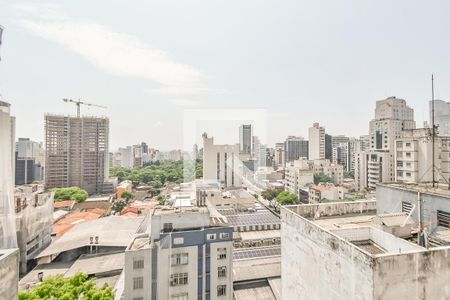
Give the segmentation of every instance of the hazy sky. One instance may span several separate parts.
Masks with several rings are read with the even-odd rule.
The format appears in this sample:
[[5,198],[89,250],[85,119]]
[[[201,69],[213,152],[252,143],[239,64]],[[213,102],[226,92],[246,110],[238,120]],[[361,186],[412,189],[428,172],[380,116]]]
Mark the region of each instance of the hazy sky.
[[[181,147],[183,134],[183,110],[195,108],[267,109],[268,144],[283,140],[288,135],[307,136],[308,126],[317,121],[324,125],[328,133],[355,136],[367,133],[369,121],[373,116],[375,101],[394,95],[405,99],[415,110],[417,125],[421,125],[428,115],[427,102],[430,97],[430,73],[436,74],[436,97],[450,101],[450,1],[376,0],[336,1],[263,1],[259,0],[149,1],[36,1],[0,0],[0,24],[5,27],[0,64],[0,92],[5,100],[11,103],[13,113],[17,118],[17,136],[43,141],[43,113],[75,114],[75,106],[63,103],[60,98],[72,98],[107,106],[107,110],[83,108],[85,114],[107,115],[110,119],[110,149],[145,141],[152,147],[167,149]],[[210,123],[203,128],[220,142],[238,142],[237,122],[216,125]]]

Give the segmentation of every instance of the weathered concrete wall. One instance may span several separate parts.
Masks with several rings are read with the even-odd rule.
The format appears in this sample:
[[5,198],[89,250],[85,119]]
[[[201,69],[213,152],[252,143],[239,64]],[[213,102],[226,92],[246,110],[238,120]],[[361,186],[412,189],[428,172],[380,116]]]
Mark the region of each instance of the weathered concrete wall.
[[0,299],[18,299],[18,292],[19,270],[19,253],[18,249],[8,249],[4,250],[0,250]]
[[[418,193],[415,191],[388,185],[381,184],[377,186],[377,213],[379,214],[397,212],[402,212],[402,202],[407,202],[415,205],[415,208],[411,216],[411,217],[417,225],[419,220],[418,201]],[[421,212],[423,225],[428,228],[429,231],[433,231],[437,225],[437,210],[445,211],[450,213],[450,198],[448,198],[434,194],[428,193],[421,193],[422,204],[421,206],[422,214]]]
[[295,214],[289,209],[281,208],[282,224],[281,228],[282,272],[282,299],[305,299],[309,300],[336,299],[346,300],[351,299],[373,299],[373,259],[360,251],[352,245],[315,225],[307,220]]
[[299,205],[285,206],[289,209],[293,211],[299,215],[308,218],[315,218],[327,216],[341,215],[357,213],[375,212],[376,208],[376,201],[371,200],[369,201],[352,201],[332,203],[333,204],[328,203],[312,204]]
[[377,258],[374,265],[374,287],[374,299],[379,300],[411,300],[415,299],[426,300],[439,300],[450,299],[450,287],[449,283],[450,275],[450,248],[438,248],[427,251],[387,256]]

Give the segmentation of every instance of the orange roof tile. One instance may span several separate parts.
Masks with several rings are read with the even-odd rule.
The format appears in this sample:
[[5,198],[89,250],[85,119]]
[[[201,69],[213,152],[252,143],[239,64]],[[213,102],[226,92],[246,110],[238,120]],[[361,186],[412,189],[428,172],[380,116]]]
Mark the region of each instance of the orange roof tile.
[[53,226],[53,232],[58,235],[62,235],[69,230],[74,226],[79,223],[100,218],[106,211],[103,209],[98,208],[85,212],[79,212],[71,213],[65,216],[61,219],[56,222]]
[[66,200],[62,201],[54,202],[54,208],[57,208],[68,207],[72,206],[75,202],[74,200]]

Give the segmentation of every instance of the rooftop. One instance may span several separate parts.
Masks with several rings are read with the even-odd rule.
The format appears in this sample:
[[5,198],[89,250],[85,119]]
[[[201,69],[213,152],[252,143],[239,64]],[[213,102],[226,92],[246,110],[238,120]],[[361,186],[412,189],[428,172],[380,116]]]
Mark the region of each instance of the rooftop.
[[275,277],[281,276],[281,256],[274,256],[272,257],[264,257],[257,259],[246,259],[233,261],[233,281],[243,281],[259,279]]
[[139,227],[143,219],[144,218],[131,218],[116,216],[110,216],[80,223],[75,225],[74,228],[52,243],[43,251],[38,256],[38,258],[52,255],[56,255],[62,252],[90,245],[90,237],[95,236],[99,236],[98,243],[99,246],[111,246],[126,247]]
[[439,196],[448,197],[450,198],[450,192],[449,185],[445,184],[436,184],[436,187],[433,188],[431,183],[380,183],[377,185],[383,186],[394,187],[405,190],[410,191],[425,193],[439,195]]

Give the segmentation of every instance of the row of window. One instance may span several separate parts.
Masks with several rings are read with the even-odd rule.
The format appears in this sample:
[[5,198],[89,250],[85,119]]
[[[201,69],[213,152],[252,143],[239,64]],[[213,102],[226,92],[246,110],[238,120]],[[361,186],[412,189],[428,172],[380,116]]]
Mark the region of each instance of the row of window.
[[[188,300],[188,293],[182,293],[180,294],[176,294],[171,296],[171,300]],[[226,295],[226,291],[227,287],[226,285],[218,285],[217,288],[217,296],[224,296]]]
[[[213,233],[209,233],[211,234],[207,234],[207,240],[216,240],[217,234]],[[228,239],[230,238],[230,234],[228,233],[220,233],[219,237],[221,238],[219,239]]]

